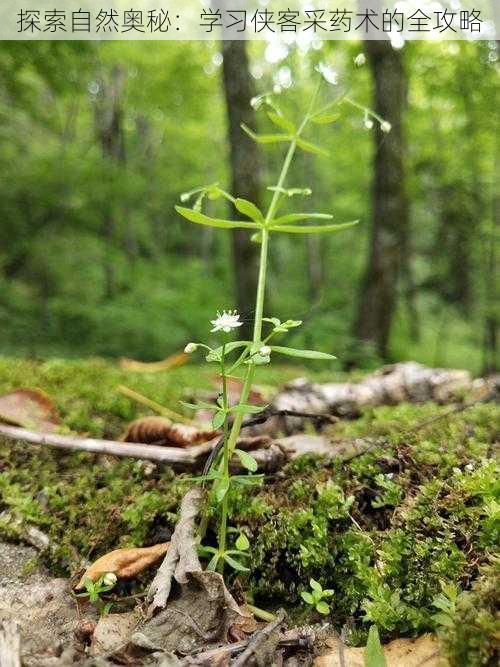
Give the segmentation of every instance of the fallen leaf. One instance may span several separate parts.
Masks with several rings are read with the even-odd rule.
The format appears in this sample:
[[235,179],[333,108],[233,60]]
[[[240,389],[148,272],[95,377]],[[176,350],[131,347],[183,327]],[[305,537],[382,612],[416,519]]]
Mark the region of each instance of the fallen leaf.
[[126,442],[143,443],[148,444],[155,443],[170,446],[180,446],[182,447],[204,443],[218,436],[219,432],[211,430],[202,430],[190,425],[171,422],[168,418],[159,416],[149,416],[140,418],[131,422],[122,438]]
[[[387,667],[418,667],[422,665],[426,667],[446,667],[449,663],[440,655],[438,640],[432,635],[426,634],[414,639],[397,639],[383,646],[383,652]],[[343,652],[344,662],[343,664],[338,646],[331,653],[317,658],[313,662],[314,667],[341,667],[344,663],[346,667],[365,667],[365,647],[355,648],[344,646]]]
[[171,369],[185,364],[189,358],[189,354],[183,352],[176,353],[158,362],[142,362],[126,358],[120,359],[120,366],[125,370],[137,372],[159,372]]
[[130,636],[139,622],[140,616],[135,610],[130,612],[106,614],[101,616],[97,624],[93,633],[90,651],[92,656],[98,656],[103,654],[112,653],[123,648],[128,642]]
[[108,553],[98,559],[86,569],[75,589],[83,589],[86,577],[95,581],[101,576],[109,572],[113,573],[119,578],[132,578],[145,569],[160,559],[169,549],[170,543],[161,543],[150,547],[140,548],[128,548],[118,549]]
[[45,393],[39,390],[26,388],[13,391],[0,397],[0,422],[4,422],[12,425],[40,431],[51,432],[55,431],[60,423],[60,418],[53,402]]

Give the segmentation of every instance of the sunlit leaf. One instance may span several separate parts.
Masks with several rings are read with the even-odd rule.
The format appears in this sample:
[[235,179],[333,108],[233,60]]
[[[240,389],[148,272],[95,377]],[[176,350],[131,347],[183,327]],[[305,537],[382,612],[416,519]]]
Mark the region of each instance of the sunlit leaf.
[[251,241],[258,244],[262,243],[262,232],[258,232],[253,234],[252,235],[250,238]]
[[235,198],[234,204],[238,211],[243,214],[257,222],[263,222],[264,218],[262,213],[257,206],[250,201],[242,198]]
[[329,606],[326,602],[322,601],[320,601],[316,603],[315,607],[318,612],[323,615],[325,615],[329,614],[330,610]]
[[219,553],[216,553],[209,562],[206,568],[207,570],[211,571],[215,571],[217,567],[218,562],[220,558],[220,557]]
[[297,233],[301,234],[314,233],[326,233],[340,231],[354,226],[358,224],[359,220],[339,224],[313,225],[296,226],[286,225],[282,225],[269,227],[270,231],[285,233]]
[[296,140],[298,146],[303,150],[310,153],[322,155],[327,156],[329,155],[328,151],[318,146],[299,137]]
[[308,604],[312,605],[314,604],[314,600],[312,596],[309,592],[304,591],[301,594],[302,599]]
[[248,453],[244,451],[239,449],[235,449],[234,452],[238,457],[240,461],[244,468],[245,468],[251,472],[255,472],[258,467],[257,461]]
[[294,134],[296,131],[295,124],[281,115],[272,111],[268,111],[267,114],[269,118],[274,124],[287,132],[287,133]]
[[290,141],[294,136],[287,134],[258,134],[252,131],[249,127],[244,124],[241,124],[243,131],[255,141],[258,143],[265,144],[273,143],[286,142]]
[[291,223],[300,222],[305,220],[316,219],[322,219],[329,220],[333,218],[333,215],[324,213],[305,213],[293,213],[281,216],[272,221],[272,226]]
[[250,543],[247,537],[244,533],[240,533],[235,543],[236,546],[238,550],[243,551],[247,551],[250,547]]
[[333,355],[319,351],[311,350],[304,350],[286,347],[278,346],[270,346],[274,353],[275,352],[289,356],[310,359],[315,359],[332,360],[337,358]]
[[322,588],[319,582],[318,583],[315,579],[311,578],[310,581],[310,585],[312,590],[317,591],[321,593],[322,592]]
[[336,122],[340,118],[341,114],[338,112],[329,112],[331,113],[325,112],[327,113],[320,113],[312,116],[310,120],[315,123],[320,124],[328,124]]
[[234,559],[226,553],[224,556],[224,559],[234,570],[242,572],[249,572],[250,570],[235,559]]
[[175,208],[177,212],[188,220],[197,224],[227,229],[242,228],[255,229],[260,227],[256,222],[237,221],[212,218],[200,212],[190,208],[183,207],[176,205]]

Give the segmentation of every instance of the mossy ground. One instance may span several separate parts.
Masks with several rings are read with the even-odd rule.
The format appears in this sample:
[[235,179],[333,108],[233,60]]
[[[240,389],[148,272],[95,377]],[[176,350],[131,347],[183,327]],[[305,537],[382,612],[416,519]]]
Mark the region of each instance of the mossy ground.
[[[283,472],[267,479],[260,488],[239,488],[231,491],[232,524],[246,532],[251,544],[249,563],[251,574],[239,578],[259,606],[288,605],[298,615],[309,613],[300,597],[312,576],[334,592],[331,605],[333,622],[340,627],[347,623],[353,641],[362,641],[369,623],[376,623],[385,638],[436,629],[434,600],[445,581],[456,584],[462,591],[470,588],[499,545],[499,483],[494,451],[498,437],[499,411],[495,405],[480,405],[411,433],[411,427],[445,409],[430,403],[379,408],[367,411],[361,419],[336,425],[331,437],[385,436],[387,445],[348,462],[328,464],[308,457],[291,462]],[[141,462],[65,452],[0,440],[0,536],[19,540],[28,524],[37,526],[50,537],[51,547],[43,557],[54,572],[68,575],[79,568],[84,558],[93,559],[118,546],[146,545],[167,539],[186,483],[164,466],[151,473]],[[171,408],[181,410],[178,400],[194,390],[210,388],[210,371],[190,365],[160,374],[132,374],[103,361],[70,362],[55,360],[43,363],[0,360],[0,393],[23,386],[39,387],[53,397],[68,429],[115,439],[128,421],[149,411],[116,392],[117,384],[126,385]],[[281,367],[261,375],[261,381],[274,386],[305,371],[297,368]],[[487,665],[489,640],[479,643]],[[215,539],[210,529],[205,542]],[[491,622],[482,625],[491,633]],[[487,602],[491,608],[491,585]]]

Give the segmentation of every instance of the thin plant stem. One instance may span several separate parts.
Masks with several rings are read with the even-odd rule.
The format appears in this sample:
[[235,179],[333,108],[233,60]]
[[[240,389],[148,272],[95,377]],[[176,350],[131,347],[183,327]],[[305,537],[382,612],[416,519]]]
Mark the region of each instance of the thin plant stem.
[[[321,83],[321,79],[310,102],[309,109],[291,142],[288,148],[273,195],[266,214],[262,235],[259,266],[258,282],[256,296],[255,315],[252,346],[254,351],[262,342],[262,332],[269,245],[269,227],[274,218],[281,194],[297,145],[297,140],[310,118]],[[230,480],[229,473],[229,461],[235,449],[242,425],[244,415],[240,413],[236,414],[229,436],[227,436],[227,412],[224,424],[224,444],[222,469],[223,479]],[[221,516],[221,523],[219,529],[219,553],[222,557],[225,551],[226,542],[228,511],[228,489],[223,497]],[[256,365],[249,361],[239,401],[239,405],[247,403]],[[227,411],[227,397],[225,371],[225,350],[223,345],[221,360],[224,406]],[[224,566],[223,556],[220,560],[220,571],[223,572]]]
[[[224,483],[228,486],[227,482],[229,479],[229,450],[227,445],[228,435],[228,405],[227,382],[225,367],[225,342],[222,347],[221,360],[222,394],[223,408],[225,412],[225,416],[223,428],[224,446],[223,453],[222,478]],[[222,555],[225,552],[227,527],[228,507],[228,491],[227,489],[222,502],[220,526],[219,527],[219,551]],[[223,570],[224,560],[220,559],[220,569]]]

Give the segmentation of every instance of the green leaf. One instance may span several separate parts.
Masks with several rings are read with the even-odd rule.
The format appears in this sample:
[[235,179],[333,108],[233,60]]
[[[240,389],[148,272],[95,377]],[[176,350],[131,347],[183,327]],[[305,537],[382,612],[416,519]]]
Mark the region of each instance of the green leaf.
[[333,218],[333,215],[329,214],[319,213],[291,213],[293,214],[288,214],[275,219],[271,223],[273,227],[279,225],[290,223],[300,222],[305,220],[316,219],[322,219],[329,220]]
[[262,412],[269,406],[259,406],[248,404],[240,404],[233,407],[230,411],[237,414],[257,414]]
[[312,143],[298,137],[296,140],[298,146],[303,150],[310,153],[322,155],[329,156],[329,152],[322,148]]
[[261,226],[256,223],[252,222],[227,220],[212,218],[196,210],[176,205],[175,210],[181,215],[191,222],[198,224],[220,228],[229,229],[242,228],[257,229]]
[[215,494],[216,498],[219,503],[223,500],[227,493],[228,492],[230,483],[229,478],[221,478],[215,485]]
[[242,572],[249,572],[250,570],[235,559],[226,554],[225,553],[224,558],[224,559],[234,570]]
[[271,349],[275,352],[289,356],[310,359],[325,359],[332,360],[337,358],[333,355],[319,351],[309,350],[304,350],[291,348],[287,347],[277,346],[271,346]]
[[209,562],[206,568],[207,570],[211,571],[215,571],[217,567],[218,562],[220,558],[220,554],[216,553]]
[[287,119],[283,116],[279,114],[272,111],[268,111],[267,114],[269,118],[274,124],[287,132],[291,134],[295,134],[296,130],[294,123]]
[[257,222],[263,222],[264,218],[263,214],[257,206],[250,201],[242,198],[237,198],[234,202],[236,209],[241,213],[252,219]]
[[303,599],[307,604],[312,605],[314,605],[314,600],[312,596],[309,592],[305,592],[305,591],[301,593],[302,600]]
[[220,411],[216,412],[212,419],[212,426],[214,430],[217,430],[223,426],[226,418],[226,413],[222,410],[218,410]]
[[340,118],[341,114],[337,112],[325,113],[319,113],[311,117],[310,120],[315,123],[320,124],[329,124],[335,122]]
[[257,475],[246,475],[232,476],[232,480],[233,484],[238,484],[242,486],[260,486],[264,478],[264,475],[261,474]]
[[312,590],[317,591],[321,593],[322,591],[322,587],[319,582],[318,582],[312,578],[311,577],[310,582],[309,581]]
[[240,533],[240,534],[235,543],[236,546],[238,550],[243,551],[247,551],[250,547],[250,543],[247,537],[244,533]]
[[235,449],[234,452],[238,457],[240,461],[244,468],[245,468],[251,472],[255,472],[258,468],[258,464],[256,460],[248,453],[244,451],[239,449]]
[[378,629],[376,625],[372,625],[369,630],[367,642],[364,653],[365,659],[365,667],[386,667],[386,663],[379,637]]
[[442,625],[447,628],[450,628],[454,626],[453,620],[449,614],[444,614],[441,612],[438,613],[433,615],[432,617],[434,621],[438,625]]
[[250,129],[249,127],[242,123],[241,127],[245,133],[258,143],[265,144],[273,143],[286,142],[290,141],[294,136],[287,134],[257,134]]
[[323,590],[322,593],[323,597],[328,598],[333,596],[334,592],[332,589],[325,589],[327,590]]
[[269,231],[285,233],[297,233],[301,234],[314,233],[323,233],[340,231],[354,226],[358,224],[359,220],[339,224],[313,225],[295,226],[285,225],[273,226],[269,227]]
[[329,606],[326,602],[322,601],[319,601],[315,606],[316,609],[320,614],[325,615],[329,614],[330,610]]
[[[252,341],[240,340],[231,342],[225,344],[225,355],[227,355],[236,349],[252,345]],[[208,362],[217,361],[221,361],[222,355],[222,346],[212,350],[207,354],[206,359]]]

